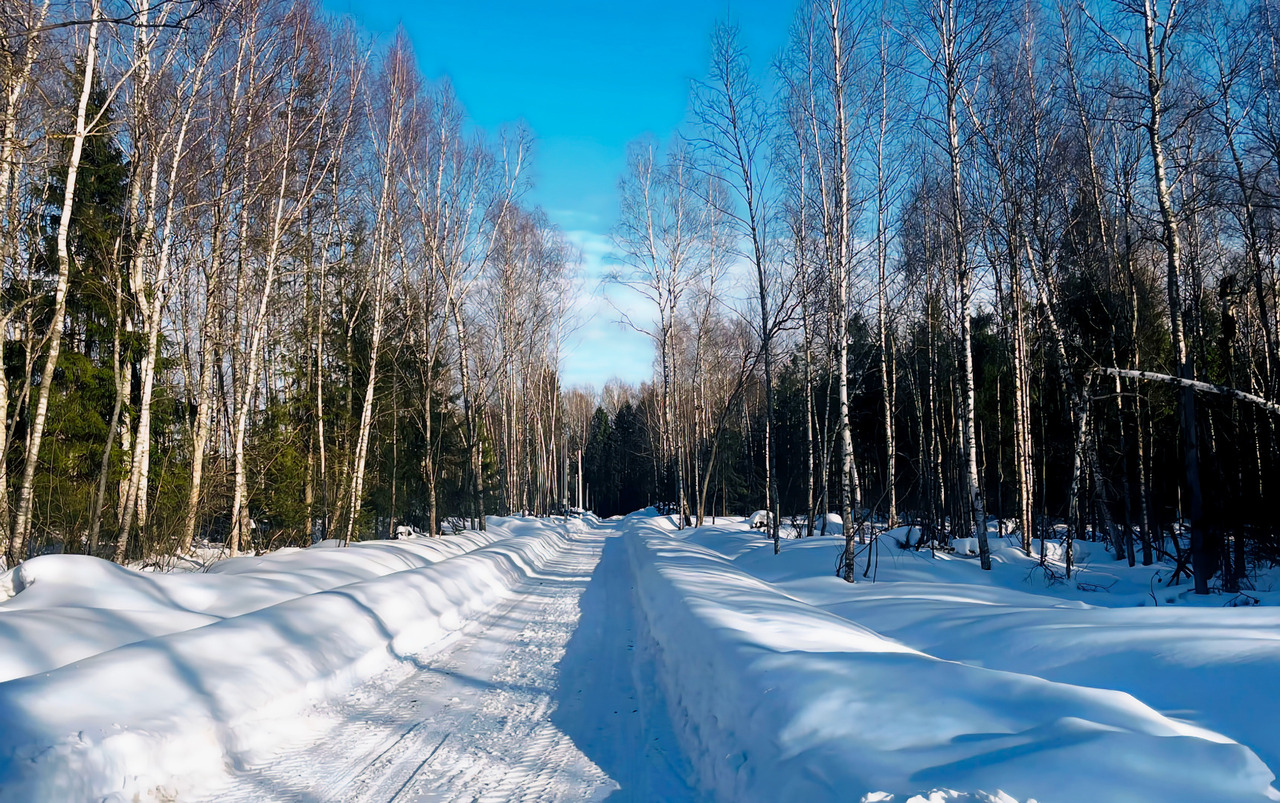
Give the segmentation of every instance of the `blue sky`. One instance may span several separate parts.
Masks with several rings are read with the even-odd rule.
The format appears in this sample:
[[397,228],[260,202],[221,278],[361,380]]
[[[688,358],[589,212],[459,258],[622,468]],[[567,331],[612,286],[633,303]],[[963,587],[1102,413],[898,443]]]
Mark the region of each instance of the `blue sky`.
[[520,119],[528,123],[537,138],[535,188],[531,196],[585,253],[580,327],[566,345],[561,367],[566,385],[592,385],[598,389],[613,375],[632,383],[650,378],[654,353],[650,340],[618,324],[614,305],[641,313],[635,299],[601,284],[608,257],[608,237],[617,213],[616,184],[624,167],[626,143],[648,133],[667,141],[685,119],[690,81],[706,73],[711,30],[718,20],[737,22],[754,63],[763,68],[783,45],[796,5],[795,0],[659,0],[655,2],[591,2],[587,0],[410,2],[326,0],[326,8],[354,17],[364,29],[385,40],[402,24],[412,41],[423,73],[433,79],[448,76],[475,124],[489,131]]

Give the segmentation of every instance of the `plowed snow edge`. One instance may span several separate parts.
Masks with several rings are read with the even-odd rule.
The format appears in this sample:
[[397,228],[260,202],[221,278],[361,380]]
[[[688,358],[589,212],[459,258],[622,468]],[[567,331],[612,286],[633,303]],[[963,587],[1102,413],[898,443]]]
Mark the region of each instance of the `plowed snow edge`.
[[[567,545],[561,525],[548,525],[430,566],[409,570],[310,595],[192,630],[134,643],[45,674],[0,683],[0,780],[0,801],[180,798],[186,785],[203,786],[227,768],[243,767],[277,740],[272,725],[307,705],[339,695],[398,661],[422,656],[476,615],[493,607]],[[85,705],[83,689],[99,690],[91,705]]]
[[1131,695],[939,660],[786,595],[713,552],[673,537],[648,521],[633,519],[628,545],[644,639],[653,654],[678,740],[692,764],[695,782],[705,798],[729,801],[775,801],[898,800],[940,789],[940,799],[979,801],[1160,801],[1186,803],[1277,800],[1271,771],[1251,750],[1219,734],[1163,716]]

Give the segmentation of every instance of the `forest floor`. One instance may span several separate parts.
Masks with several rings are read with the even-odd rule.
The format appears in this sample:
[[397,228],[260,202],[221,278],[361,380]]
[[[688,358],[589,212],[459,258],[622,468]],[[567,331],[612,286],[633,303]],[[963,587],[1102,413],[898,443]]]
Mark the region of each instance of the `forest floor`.
[[204,572],[140,572],[80,556],[45,556],[0,579],[0,800],[435,801],[661,800],[912,801],[1280,801],[1271,768],[1279,765],[1280,594],[1259,578],[1250,596],[1216,595],[1205,600],[1162,584],[1170,567],[1127,567],[1095,544],[1080,544],[1081,567],[1067,581],[1050,542],[1044,566],[997,538],[990,573],[966,556],[903,549],[904,529],[861,549],[860,583],[847,584],[832,575],[844,540],[837,535],[783,541],[781,555],[740,517],[684,532],[650,511],[618,519],[491,519],[488,532],[281,552],[221,561]]

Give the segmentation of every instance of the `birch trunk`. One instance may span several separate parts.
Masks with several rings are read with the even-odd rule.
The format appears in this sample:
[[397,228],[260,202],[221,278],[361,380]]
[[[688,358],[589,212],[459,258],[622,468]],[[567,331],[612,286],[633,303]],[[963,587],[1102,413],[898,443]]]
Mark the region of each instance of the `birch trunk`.
[[[1173,3],[1157,45],[1157,0],[1145,0],[1143,17],[1149,113],[1146,127],[1152,160],[1153,180],[1160,213],[1166,257],[1166,288],[1173,348],[1179,380],[1194,381],[1194,370],[1184,334],[1181,293],[1179,287],[1182,270],[1178,222],[1174,212],[1164,150],[1162,125],[1164,110],[1163,92],[1166,80],[1168,35],[1173,22]],[[1179,396],[1179,415],[1184,454],[1185,483],[1190,521],[1190,549],[1196,595],[1209,594],[1208,581],[1214,572],[1213,559],[1207,547],[1204,527],[1195,393],[1192,387],[1184,385]]]
[[[349,500],[349,512],[345,541],[348,545],[355,535],[360,511],[362,507],[366,464],[373,418],[379,359],[382,343],[392,236],[390,232],[392,199],[397,178],[395,171],[396,159],[401,143],[399,138],[401,105],[407,102],[406,89],[400,82],[404,77],[397,72],[392,75],[389,101],[392,105],[389,111],[381,178],[382,184],[375,222],[373,263],[374,279],[374,298],[369,371],[364,396],[354,458]],[[404,67],[401,63],[390,67],[394,71]]]
[[62,206],[56,238],[56,246],[59,269],[47,350],[31,426],[29,445],[26,456],[15,524],[8,546],[8,562],[12,567],[25,559],[31,523],[35,474],[46,423],[48,407],[54,372],[59,358],[66,313],[70,268],[68,240],[77,176],[85,139],[87,135],[86,120],[96,62],[101,9],[100,0],[92,0],[83,75]]
[[[250,415],[257,391],[261,352],[268,321],[267,315],[275,284],[282,233],[284,212],[289,173],[289,160],[285,157],[281,162],[278,185],[275,200],[270,245],[266,260],[266,270],[249,344],[245,357],[248,363],[245,369],[241,395],[237,400],[233,437],[234,471],[231,530],[229,548],[232,555],[238,554],[242,543],[250,537],[250,528],[245,451]],[[291,147],[293,105],[289,104],[287,115],[286,133],[281,152],[288,154]]]
[[[30,86],[31,72],[36,56],[37,31],[43,24],[48,12],[49,0],[44,0],[28,23],[20,65],[10,73],[5,89],[4,121],[0,139],[0,213],[3,217],[3,242],[0,246],[0,269],[6,270],[5,280],[13,277],[8,268],[18,249],[18,215],[15,190],[19,185],[20,166],[18,162],[18,130],[23,98]],[[9,553],[12,531],[8,463],[12,421],[9,415],[11,390],[8,378],[4,371],[0,371],[0,566]],[[0,365],[5,365],[4,356],[8,338],[6,332],[13,312],[0,317]]]
[[987,533],[982,487],[978,467],[974,369],[972,345],[972,269],[969,259],[963,221],[962,158],[959,136],[958,100],[961,90],[957,52],[958,14],[955,0],[943,0],[940,24],[942,58],[946,95],[945,104],[947,147],[950,171],[951,231],[960,331],[961,360],[960,417],[961,450],[965,461],[965,483],[979,549],[980,564],[983,570],[991,570],[991,561]]
[[[148,522],[148,497],[151,437],[152,407],[160,335],[166,301],[165,289],[169,284],[168,271],[171,257],[178,200],[176,188],[185,153],[186,138],[196,105],[195,99],[203,80],[204,68],[213,54],[212,41],[203,59],[189,79],[190,95],[177,133],[168,178],[170,196],[166,208],[158,261],[154,274],[148,282],[144,275],[139,275],[134,290],[140,302],[152,293],[143,306],[147,338],[147,349],[143,365],[143,384],[140,404],[136,451],[129,492],[133,505],[127,506],[114,555],[116,562],[124,561],[130,530],[131,508],[135,508],[139,535],[143,538]],[[153,185],[150,193],[152,206],[156,192],[153,168]],[[184,537],[182,546],[190,546]],[[193,486],[193,492],[198,493],[198,486]]]
[[860,483],[854,461],[852,437],[849,420],[848,329],[849,283],[849,248],[851,235],[849,127],[846,106],[844,27],[842,16],[843,6],[840,0],[830,0],[828,22],[831,39],[833,74],[833,91],[836,121],[836,167],[838,174],[837,244],[833,280],[836,287],[836,295],[832,336],[836,338],[836,357],[838,361],[838,435],[841,448],[841,475],[840,504],[845,547],[842,559],[843,577],[847,582],[854,582],[856,577],[854,509],[861,507]]
[[479,441],[477,424],[471,395],[470,374],[468,364],[466,332],[463,323],[459,300],[455,297],[450,299],[451,310],[458,347],[458,363],[463,405],[464,423],[468,448],[471,456],[472,480],[471,488],[474,519],[474,528],[485,531],[483,503],[484,486],[482,473],[483,457]]
[[[192,474],[179,550],[191,550],[198,521],[206,457],[212,430],[217,349],[214,344],[217,318],[217,298],[221,292],[224,267],[225,204],[230,190],[230,152],[222,165],[210,245],[211,262],[206,274],[205,309],[202,322],[201,343],[201,368],[198,382],[196,424],[193,441]],[[249,40],[247,36],[240,41],[233,77],[227,138],[228,148],[237,137],[236,124],[241,115],[242,82],[244,61]]]
[[883,401],[883,421],[885,433],[885,492],[887,499],[886,525],[890,528],[897,526],[896,455],[894,412],[894,399],[895,381],[891,367],[890,344],[887,320],[887,264],[888,214],[887,179],[885,165],[885,152],[889,121],[888,72],[888,54],[885,39],[887,29],[881,36],[879,57],[880,77],[880,105],[877,136],[875,144],[876,198],[877,199],[876,252],[878,274],[877,295],[877,326],[879,342],[879,364]]

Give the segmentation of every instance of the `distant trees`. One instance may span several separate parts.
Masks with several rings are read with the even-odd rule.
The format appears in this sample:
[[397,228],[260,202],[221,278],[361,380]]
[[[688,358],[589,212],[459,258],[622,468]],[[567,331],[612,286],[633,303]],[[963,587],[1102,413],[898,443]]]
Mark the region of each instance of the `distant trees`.
[[365,538],[404,523],[437,532],[442,518],[526,507],[543,512],[570,498],[568,420],[556,372],[576,255],[541,214],[521,203],[529,138],[521,131],[493,139],[466,131],[464,112],[448,86],[425,83],[403,36],[379,47],[312,5],[278,0],[114,4],[114,0],[61,4],[23,0],[4,6],[0,69],[0,259],[3,269],[3,379],[0,383],[0,543],[9,565],[46,550],[86,552],[123,561],[187,550],[198,537],[224,541],[234,551],[326,537]]

